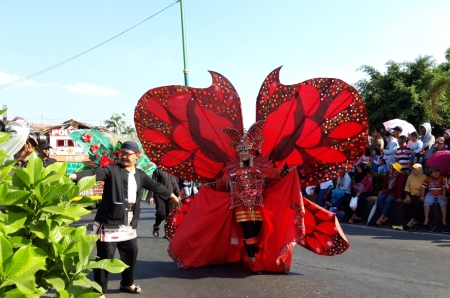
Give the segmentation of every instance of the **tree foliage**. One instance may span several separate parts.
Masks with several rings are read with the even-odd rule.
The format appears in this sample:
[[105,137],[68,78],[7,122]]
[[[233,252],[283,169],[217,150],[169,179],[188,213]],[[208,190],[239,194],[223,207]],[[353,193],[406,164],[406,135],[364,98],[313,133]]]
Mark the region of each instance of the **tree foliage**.
[[[104,122],[105,122],[107,128],[112,129],[113,132],[117,134],[121,134],[126,128],[127,126],[126,122],[122,119],[122,116],[117,113],[113,113],[109,120],[105,120]],[[122,113],[123,117],[124,116],[126,115]]]
[[[437,131],[442,131],[450,124],[449,109],[441,97],[433,103],[427,100],[427,95],[432,85],[439,80],[440,77],[448,74],[443,65],[436,65],[434,58],[427,56],[419,56],[415,61],[399,63],[392,61],[386,63],[386,72],[382,73],[371,66],[365,65],[361,66],[359,70],[363,71],[368,77],[357,82],[356,85],[366,105],[369,117],[370,127],[383,127],[382,123],[390,119],[399,118],[407,121],[411,123],[417,128],[424,122],[432,122],[432,125],[438,124]],[[439,109],[437,114],[431,106],[432,104]]]
[[[90,212],[85,207],[92,205],[94,201],[86,196],[79,200],[75,200],[77,194],[94,186],[95,177],[85,177],[75,186],[65,174],[66,163],[55,163],[44,169],[42,161],[32,153],[26,168],[14,168],[16,161],[10,160],[2,147],[0,153],[0,204],[4,209],[4,213],[0,213],[0,297],[39,297],[55,288],[58,297],[97,297],[101,294],[92,293],[94,288],[101,292],[101,287],[87,278],[88,273],[96,267],[115,273],[121,272],[128,267],[119,260],[105,260],[97,261],[90,255],[99,236],[86,234],[86,226],[74,227],[70,225]],[[8,134],[0,133],[0,143],[9,138]]]

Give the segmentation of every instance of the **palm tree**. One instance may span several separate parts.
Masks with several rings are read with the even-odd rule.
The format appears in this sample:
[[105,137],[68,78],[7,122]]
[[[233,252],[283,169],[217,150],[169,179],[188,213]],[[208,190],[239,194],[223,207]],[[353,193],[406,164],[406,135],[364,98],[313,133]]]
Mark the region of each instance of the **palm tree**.
[[[112,129],[112,132],[116,134],[121,134],[121,133],[126,126],[126,123],[123,119],[122,121],[122,116],[117,113],[113,113],[109,120],[105,120],[106,128]],[[123,116],[126,116],[124,115],[126,114],[122,113]]]
[[129,136],[135,133],[135,128],[133,126],[129,125],[128,125],[122,130],[122,134],[128,135]]

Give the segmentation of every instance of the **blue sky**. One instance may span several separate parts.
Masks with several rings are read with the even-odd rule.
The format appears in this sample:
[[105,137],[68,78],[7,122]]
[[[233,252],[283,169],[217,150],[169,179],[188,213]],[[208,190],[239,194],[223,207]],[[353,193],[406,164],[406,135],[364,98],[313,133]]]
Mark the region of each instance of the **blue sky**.
[[[254,122],[256,96],[265,77],[274,69],[282,65],[281,83],[292,84],[316,77],[336,77],[353,84],[365,75],[357,70],[363,64],[371,65],[384,72],[384,64],[389,60],[400,62],[413,60],[420,55],[434,56],[438,63],[443,62],[445,50],[450,46],[450,0],[419,1],[410,0],[346,1],[321,1],[283,0],[275,1],[235,0],[223,1],[185,0],[185,12],[190,86],[202,88],[209,86],[211,82],[207,69],[219,72],[231,81],[240,95],[243,109],[244,124],[247,128]],[[99,126],[115,112],[125,113],[127,122],[132,125],[135,104],[148,89],[165,85],[184,85],[180,10],[177,4],[117,38],[74,60],[25,82],[0,90],[0,105],[8,105],[8,118],[20,115],[35,123],[55,124],[71,118]],[[2,1],[0,12],[0,85],[38,72],[91,48],[133,26],[174,2],[174,0],[128,1],[45,1]]]

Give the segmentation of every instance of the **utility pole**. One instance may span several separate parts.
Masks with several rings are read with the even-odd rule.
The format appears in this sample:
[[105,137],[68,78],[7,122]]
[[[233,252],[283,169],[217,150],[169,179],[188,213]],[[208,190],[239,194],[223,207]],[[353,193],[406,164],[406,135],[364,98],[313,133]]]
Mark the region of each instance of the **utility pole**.
[[182,35],[183,52],[184,70],[183,68],[185,86],[189,86],[188,73],[187,52],[186,36],[185,29],[184,10],[184,4],[183,0],[179,0],[180,4],[181,15]]

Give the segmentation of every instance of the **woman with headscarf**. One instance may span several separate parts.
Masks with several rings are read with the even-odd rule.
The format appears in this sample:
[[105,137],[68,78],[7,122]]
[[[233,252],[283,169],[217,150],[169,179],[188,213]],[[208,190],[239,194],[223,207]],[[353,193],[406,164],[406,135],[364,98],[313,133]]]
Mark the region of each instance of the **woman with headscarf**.
[[388,220],[388,215],[392,202],[397,199],[400,203],[402,200],[401,196],[406,178],[405,174],[402,173],[402,166],[398,163],[392,163],[390,170],[386,175],[383,185],[382,189],[379,193],[377,200],[378,207],[382,213],[380,217],[376,222],[377,225],[380,225]]
[[371,193],[373,189],[373,184],[372,177],[370,173],[370,167],[365,163],[360,163],[357,167],[355,176],[353,177],[352,188],[352,197],[357,197],[358,199],[357,207],[354,211],[347,205],[345,210],[346,216],[350,216],[349,222],[353,224],[355,220],[361,220],[366,209],[367,203],[367,198]]
[[424,212],[423,207],[423,203],[420,199],[422,183],[427,177],[423,172],[421,164],[417,163],[411,167],[411,173],[408,177],[405,186],[404,190],[406,195],[404,202],[404,206],[405,218],[410,220],[407,224],[408,228],[412,228],[420,222],[423,222]]

